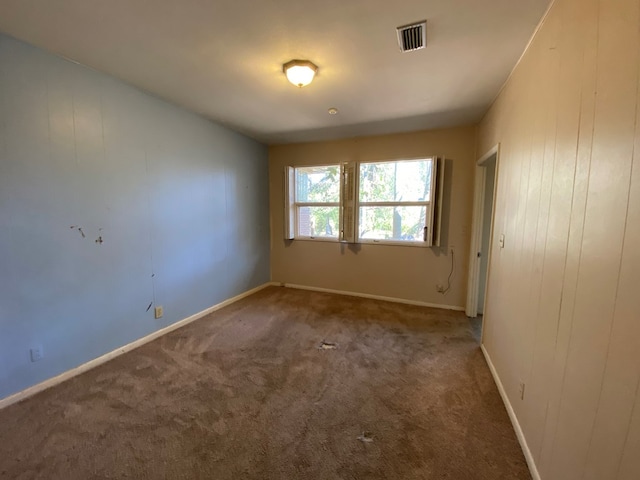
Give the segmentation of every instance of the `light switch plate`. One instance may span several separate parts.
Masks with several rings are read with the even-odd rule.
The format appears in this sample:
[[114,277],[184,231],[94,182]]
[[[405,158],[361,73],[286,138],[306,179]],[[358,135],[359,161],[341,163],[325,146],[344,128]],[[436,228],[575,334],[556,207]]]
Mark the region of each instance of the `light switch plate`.
[[38,346],[33,346],[30,350],[30,356],[31,362],[36,362],[42,360],[42,359],[44,355],[43,351],[43,347],[40,345],[36,345]]

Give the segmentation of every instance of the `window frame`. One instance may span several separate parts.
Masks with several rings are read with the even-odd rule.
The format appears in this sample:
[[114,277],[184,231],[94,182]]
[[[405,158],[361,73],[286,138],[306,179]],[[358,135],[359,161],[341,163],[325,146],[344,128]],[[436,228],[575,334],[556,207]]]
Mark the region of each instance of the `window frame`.
[[[300,208],[309,207],[334,207],[338,209],[339,215],[339,224],[342,214],[342,197],[341,188],[342,184],[340,171],[341,167],[341,163],[330,163],[326,164],[298,165],[292,167],[292,173],[289,180],[290,184],[289,186],[291,193],[291,207],[293,215],[293,235],[291,239],[295,240],[316,241],[331,242],[338,243],[340,240],[340,225],[336,225],[337,232],[335,236],[312,236],[300,235],[299,222],[300,214],[299,216]],[[338,185],[339,195],[338,202],[297,202],[297,169],[324,168],[328,167],[337,167],[339,171],[338,178]]]
[[[427,236],[429,229],[424,229],[427,227],[431,228],[429,221],[432,217],[431,213],[434,205],[435,185],[437,178],[436,171],[437,157],[433,156],[422,156],[418,157],[391,159],[385,159],[370,161],[357,162],[357,180],[355,210],[355,214],[356,218],[355,227],[356,242],[363,244],[388,245],[418,247],[427,247],[432,246],[428,240]],[[429,201],[384,201],[364,202],[360,200],[360,190],[361,164],[374,164],[383,163],[390,164],[404,162],[414,162],[428,160],[431,162],[431,180]],[[422,240],[373,239],[368,239],[360,237],[360,209],[363,207],[408,207],[411,206],[425,206],[425,226],[423,226],[423,231]]]
[[[284,239],[289,240],[319,241],[323,242],[416,247],[440,247],[445,162],[444,158],[433,155],[375,160],[357,162],[353,161],[334,163],[302,164],[284,167]],[[362,164],[407,162],[408,161],[431,160],[431,175],[430,198],[426,201],[360,202],[360,173]],[[360,207],[384,207],[409,206],[426,206],[423,240],[369,239],[360,238]],[[296,170],[307,168],[323,168],[326,167],[338,167],[339,202],[297,202]],[[338,207],[339,223],[336,236],[329,237],[321,236],[304,236],[299,234],[299,209],[303,207]]]

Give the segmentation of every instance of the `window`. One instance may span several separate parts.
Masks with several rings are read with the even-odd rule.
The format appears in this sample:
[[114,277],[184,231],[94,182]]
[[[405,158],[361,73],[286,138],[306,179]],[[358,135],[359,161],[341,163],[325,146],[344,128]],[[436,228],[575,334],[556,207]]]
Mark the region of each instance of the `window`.
[[340,165],[327,165],[329,166],[295,167],[293,174],[293,194],[294,216],[293,220],[294,232],[294,238],[309,238],[314,239],[319,238],[338,239],[338,235],[340,216]]
[[439,230],[444,166],[442,160],[435,158],[356,163],[352,162],[338,165],[287,167],[285,175],[285,238],[322,239],[353,243],[384,243],[429,246],[439,246]]
[[428,221],[432,190],[432,158],[415,160],[368,163],[360,163],[359,168],[358,224],[358,239],[365,241],[424,242]]

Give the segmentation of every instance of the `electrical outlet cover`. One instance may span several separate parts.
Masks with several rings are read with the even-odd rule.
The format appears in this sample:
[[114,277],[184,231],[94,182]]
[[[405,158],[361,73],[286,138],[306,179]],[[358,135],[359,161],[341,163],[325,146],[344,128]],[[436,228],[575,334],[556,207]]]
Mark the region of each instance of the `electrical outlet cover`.
[[30,349],[30,354],[31,362],[35,362],[40,361],[43,357],[44,355],[42,346],[35,346]]

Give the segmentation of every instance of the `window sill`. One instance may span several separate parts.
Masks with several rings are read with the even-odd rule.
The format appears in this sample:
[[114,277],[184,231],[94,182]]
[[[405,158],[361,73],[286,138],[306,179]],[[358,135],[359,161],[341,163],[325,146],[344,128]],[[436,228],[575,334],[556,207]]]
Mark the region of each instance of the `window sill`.
[[338,238],[324,237],[294,237],[294,239],[292,240],[299,241],[305,241],[318,242],[335,243],[339,243]]
[[320,242],[329,243],[343,243],[348,244],[371,245],[397,246],[404,247],[410,247],[427,248],[430,246],[425,242],[392,241],[380,240],[360,240],[356,242],[340,242],[337,238],[317,237],[296,237],[291,240],[298,241]]
[[363,245],[380,245],[393,246],[414,247],[418,247],[422,248],[429,247],[426,242],[414,241],[415,242],[405,241],[379,240],[366,240],[362,239],[357,242]]

